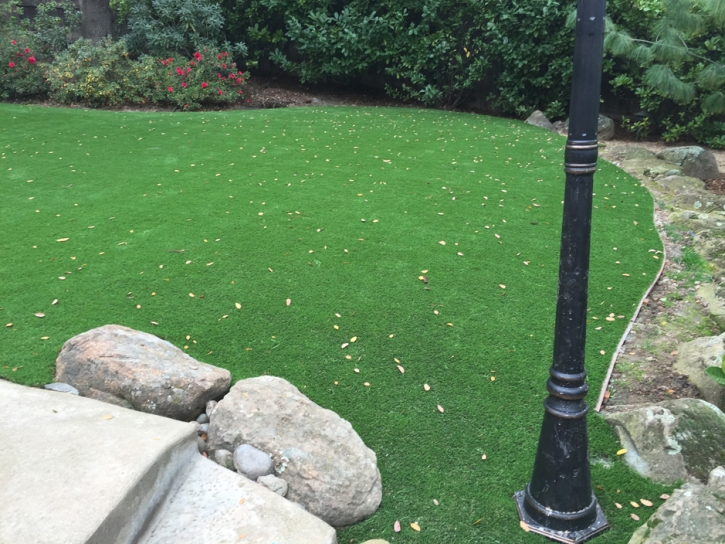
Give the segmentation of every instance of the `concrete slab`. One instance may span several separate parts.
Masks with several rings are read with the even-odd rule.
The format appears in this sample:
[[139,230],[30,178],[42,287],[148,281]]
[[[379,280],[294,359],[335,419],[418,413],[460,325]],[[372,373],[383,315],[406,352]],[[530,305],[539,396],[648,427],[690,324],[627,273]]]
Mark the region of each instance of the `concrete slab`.
[[0,544],[58,544],[73,543],[122,544],[134,542],[178,476],[198,454],[195,429],[192,425],[64,393],[26,387],[0,380],[0,437]]
[[201,456],[196,456],[178,490],[157,513],[148,530],[139,540],[139,544],[226,544],[230,543],[259,544],[337,544],[336,531],[323,521],[266,488]]

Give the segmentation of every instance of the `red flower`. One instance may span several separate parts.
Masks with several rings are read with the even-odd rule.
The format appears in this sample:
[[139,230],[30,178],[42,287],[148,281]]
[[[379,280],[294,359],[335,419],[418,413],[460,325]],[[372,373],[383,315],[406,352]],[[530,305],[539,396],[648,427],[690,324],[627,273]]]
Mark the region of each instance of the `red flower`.
[[208,87],[208,83],[206,82],[202,82],[201,85],[202,88],[206,88]]
[[17,44],[16,40],[11,40],[11,45],[15,45]]
[[228,57],[229,56],[227,52],[225,52],[223,53],[224,57]]
[[25,53],[29,53],[30,52],[29,48],[26,47],[24,50]]
[[15,63],[11,61],[11,62],[8,63],[8,67],[12,68],[15,67]]
[[238,73],[237,71],[238,75],[243,75],[242,71],[238,71]]
[[217,77],[220,78],[222,77],[220,72],[219,74],[218,72]]
[[202,60],[202,56],[199,52],[195,52],[193,56],[197,61],[201,61]]
[[168,91],[169,93],[173,92],[173,87],[168,87]]
[[243,94],[242,90],[238,90],[238,94]]
[[224,92],[220,89],[216,92],[218,92],[218,95],[222,95],[223,93]]
[[36,62],[36,60],[34,56],[29,56],[27,60],[29,64],[35,64]]
[[173,58],[169,58],[168,57],[167,61],[170,65],[173,61]]
[[217,57],[218,59],[222,59],[222,54],[218,54]]
[[222,64],[222,68],[225,69],[227,69],[227,65],[226,64]]
[[184,71],[182,68],[178,67],[176,68],[176,72],[179,76],[183,76],[185,72]]
[[[191,68],[189,66],[188,68],[187,66],[186,71],[187,74],[191,72]],[[192,63],[193,65],[193,62]]]
[[228,76],[229,79],[234,79],[235,77],[236,76],[232,73],[231,72]]
[[185,88],[189,85],[185,82],[182,82],[181,86],[183,87],[181,88]]
[[190,65],[193,66],[197,65],[196,64],[194,61],[190,61]]
[[241,78],[237,78],[236,81],[237,84],[241,84],[243,80]]

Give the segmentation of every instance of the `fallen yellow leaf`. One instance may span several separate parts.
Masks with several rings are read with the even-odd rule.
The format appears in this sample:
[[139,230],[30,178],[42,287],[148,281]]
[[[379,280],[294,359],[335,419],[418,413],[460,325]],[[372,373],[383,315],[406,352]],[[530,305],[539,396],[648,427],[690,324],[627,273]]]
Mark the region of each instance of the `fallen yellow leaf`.
[[59,242],[65,242],[69,240],[70,239],[66,237],[66,238],[57,239],[56,241]]
[[399,365],[396,365],[398,369],[401,373],[404,373],[405,371],[403,367]]
[[356,342],[357,338],[355,335],[354,337],[353,337],[350,339],[350,343],[352,343]]
[[444,412],[444,408],[440,405],[437,405],[437,407],[438,411],[442,413]]
[[615,502],[615,505],[618,509],[622,509],[622,505],[619,503]]
[[109,420],[113,418],[115,416],[108,414],[101,417],[103,418],[101,419],[105,420]]
[[622,448],[615,453],[618,455],[622,455],[626,453],[627,453],[628,450],[626,448]]
[[640,520],[639,516],[635,515],[637,514],[632,513],[630,516],[633,520],[638,521]]
[[239,502],[239,504],[244,504],[244,503],[246,499],[244,498],[242,498]]
[[641,506],[638,503],[634,501],[630,501],[630,503],[634,508],[638,508]]
[[648,507],[652,507],[653,505],[654,504],[650,501],[646,499],[640,499],[641,504]]
[[530,529],[527,523],[525,523],[522,519],[520,522],[520,526],[525,532],[529,532],[530,530]]
[[424,384],[423,386],[425,391],[430,391],[431,388],[430,387],[428,384]]
[[659,498],[663,500],[666,500],[670,498],[670,495],[668,494],[662,494]]
[[241,304],[237,302],[236,304],[235,302],[235,306],[237,309],[241,309],[242,307],[242,305]]
[[419,532],[422,530],[418,524],[414,522],[410,524],[410,526],[414,531]]

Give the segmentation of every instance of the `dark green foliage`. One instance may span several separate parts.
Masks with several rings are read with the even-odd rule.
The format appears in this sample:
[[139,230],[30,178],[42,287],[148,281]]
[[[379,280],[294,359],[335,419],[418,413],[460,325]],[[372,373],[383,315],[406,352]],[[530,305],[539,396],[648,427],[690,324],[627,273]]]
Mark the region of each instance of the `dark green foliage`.
[[725,109],[725,19],[722,2],[710,0],[639,0],[631,3],[615,0],[610,5],[610,21],[604,47],[613,56],[605,66],[613,92],[626,99],[635,99],[650,116],[646,128],[641,122],[628,124],[639,133],[645,128],[656,130],[668,142],[690,137],[714,147],[725,147],[725,123],[721,122]]
[[250,48],[250,59],[260,59],[268,55],[283,68],[297,73],[303,81],[336,80],[351,83],[366,75],[386,76],[388,94],[433,105],[456,106],[473,91],[476,84],[487,77],[494,78],[494,90],[488,102],[506,113],[522,115],[536,108],[545,109],[558,102],[557,112],[568,99],[574,33],[563,24],[575,1],[537,0],[502,2],[490,0],[428,0],[422,3],[405,0],[354,0],[350,2],[271,0],[224,0],[222,4],[228,23],[228,37],[243,40]]
[[132,0],[128,7],[128,20],[129,34],[127,38],[130,50],[136,54],[146,53],[156,56],[165,56],[171,53],[182,54],[188,57],[205,47],[219,47],[223,41],[222,30],[224,23],[221,7],[217,4],[207,0]]

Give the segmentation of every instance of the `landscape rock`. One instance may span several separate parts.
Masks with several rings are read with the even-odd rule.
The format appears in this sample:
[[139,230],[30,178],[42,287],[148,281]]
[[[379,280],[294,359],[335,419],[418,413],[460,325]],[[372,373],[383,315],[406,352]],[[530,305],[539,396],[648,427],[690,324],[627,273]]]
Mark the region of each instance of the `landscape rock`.
[[286,496],[288,489],[288,485],[286,481],[282,479],[271,474],[264,476],[260,476],[257,480],[257,482],[266,487],[275,493],[283,497]]
[[217,405],[217,401],[215,400],[211,400],[209,401],[208,401],[205,408],[205,412],[208,418],[210,419]]
[[[723,297],[725,293],[719,285],[715,283],[700,284],[697,294],[708,306],[708,313],[711,319],[719,326],[721,330],[725,330],[725,300]],[[714,352],[721,358],[725,351],[725,341],[723,341],[723,348],[721,352]],[[717,396],[713,396],[714,401],[705,397],[709,402],[718,405]],[[712,367],[712,364],[707,365]]]
[[202,438],[197,436],[197,446],[200,454],[201,453],[205,453],[207,450],[207,443]]
[[74,395],[79,395],[79,391],[77,389],[66,383],[59,383],[54,383],[44,384],[44,389],[50,390],[63,393],[66,393]]
[[274,462],[268,454],[248,444],[241,444],[234,450],[233,459],[234,466],[239,473],[256,482],[259,477],[269,475],[274,472]]
[[233,453],[230,451],[222,449],[214,451],[213,459],[216,463],[225,468],[232,471],[236,471],[234,464],[233,457]]
[[200,424],[205,424],[209,422],[209,418],[206,413],[202,413],[197,417],[196,422]]
[[375,453],[366,446],[349,423],[333,412],[322,408],[300,393],[298,389],[283,379],[270,375],[238,381],[219,404],[213,415],[209,435],[210,448],[231,450],[242,444],[248,444],[273,455],[277,475],[289,483],[288,499],[303,504],[309,511],[335,527],[348,526],[364,519],[376,511],[382,498],[382,487]]
[[703,181],[697,178],[693,177],[677,175],[668,175],[656,180],[657,184],[667,191],[675,193],[699,191],[704,191],[705,185]]
[[[600,114],[598,118],[597,137],[598,141],[604,141],[611,140],[614,136],[615,128],[613,120],[610,118]],[[568,134],[569,118],[560,125],[554,128],[555,130],[561,133]]]
[[629,544],[713,544],[725,542],[725,497],[708,486],[687,482],[683,487],[674,491],[671,497],[662,504],[646,523],[639,528],[629,540]]
[[[718,336],[702,337],[679,345],[677,358],[674,369],[682,374],[686,375],[691,383],[696,386],[702,396],[705,400],[721,409],[725,408],[725,388],[714,381],[705,373],[705,369],[711,366],[721,366],[723,356],[725,352],[725,333]],[[702,297],[707,288],[703,285],[697,293]]]
[[231,378],[229,371],[197,361],[168,342],[149,334],[118,325],[106,325],[75,336],[65,343],[56,361],[56,381],[65,382],[78,389],[80,395],[150,413],[184,421],[193,420],[203,411],[207,401],[223,396],[229,389]]
[[536,110],[525,120],[525,123],[542,128],[549,131],[554,131],[554,126],[546,117],[542,111]]
[[713,153],[698,146],[682,146],[680,147],[668,148],[658,153],[657,157],[663,160],[682,167],[683,174],[689,176],[698,178],[704,180],[718,178],[720,175],[716,159]]
[[708,479],[707,486],[713,489],[718,492],[725,493],[725,467],[719,466],[712,470],[710,474]]
[[670,483],[691,477],[702,482],[706,481],[711,470],[725,463],[725,414],[713,405],[700,399],[675,399],[648,406],[628,406],[616,407],[605,415],[607,422],[614,427],[626,452],[624,456],[624,461],[638,473],[659,482]]

